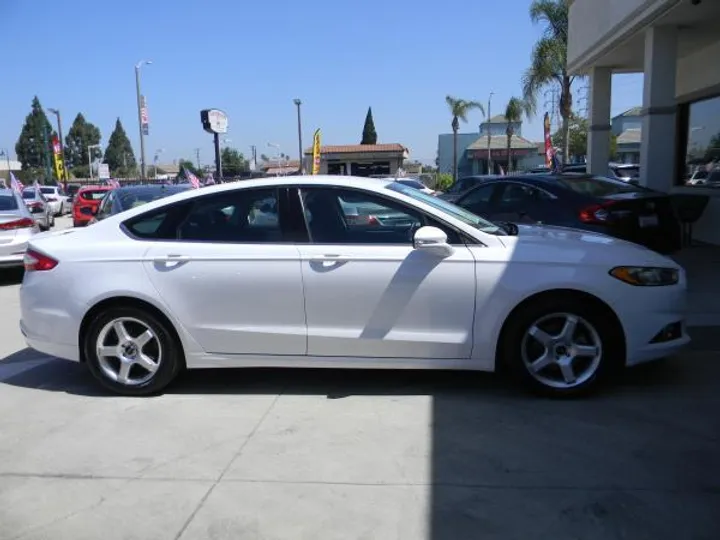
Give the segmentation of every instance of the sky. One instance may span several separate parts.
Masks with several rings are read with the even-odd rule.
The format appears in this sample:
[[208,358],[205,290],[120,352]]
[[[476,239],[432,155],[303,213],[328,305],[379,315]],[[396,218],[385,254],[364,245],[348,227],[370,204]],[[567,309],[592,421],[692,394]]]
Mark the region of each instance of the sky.
[[[78,112],[100,128],[105,145],[119,116],[139,158],[139,142],[134,67],[142,59],[153,63],[142,68],[142,89],[148,103],[150,134],[145,140],[147,163],[160,150],[160,164],[183,158],[194,159],[198,147],[202,164],[213,160],[212,136],[201,130],[200,109],[219,108],[230,118],[226,144],[248,155],[252,144],[259,155],[278,152],[267,143],[279,144],[281,151],[295,158],[298,152],[295,98],[302,99],[303,146],[309,147],[314,129],[322,129],[322,144],[359,144],[367,108],[372,107],[379,143],[401,143],[410,149],[410,157],[431,164],[436,157],[438,134],[450,132],[451,118],[444,99],[447,94],[486,103],[492,91],[491,115],[501,113],[510,97],[521,95],[520,77],[529,63],[531,48],[543,29],[532,25],[527,14],[530,0],[414,2],[408,0],[347,2],[324,0],[252,2],[233,0],[125,0],[109,2],[82,0],[0,0],[1,27],[0,62],[5,77],[0,77],[0,148],[9,148],[11,156],[34,94],[44,106],[61,110],[65,134]],[[615,76],[611,111],[615,115],[641,103],[642,75]],[[526,120],[522,135],[532,140],[542,140],[542,117]],[[483,116],[475,110],[460,132],[477,131]],[[576,100],[584,95],[578,84]]]

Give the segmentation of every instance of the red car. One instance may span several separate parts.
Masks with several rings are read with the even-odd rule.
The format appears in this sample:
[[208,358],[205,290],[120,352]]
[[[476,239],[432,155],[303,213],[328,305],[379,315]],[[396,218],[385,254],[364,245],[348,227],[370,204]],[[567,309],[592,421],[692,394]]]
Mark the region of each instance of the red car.
[[103,198],[113,188],[110,186],[83,186],[78,191],[75,196],[73,204],[73,225],[76,227],[85,226],[92,220]]

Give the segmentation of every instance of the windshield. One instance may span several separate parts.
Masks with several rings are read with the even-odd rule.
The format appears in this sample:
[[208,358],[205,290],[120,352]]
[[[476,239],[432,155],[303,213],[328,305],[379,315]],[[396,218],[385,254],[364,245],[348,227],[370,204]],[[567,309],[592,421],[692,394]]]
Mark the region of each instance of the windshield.
[[419,190],[425,189],[426,186],[419,181],[415,180],[398,180],[397,182],[399,183],[415,189],[421,189]]
[[577,176],[567,175],[556,177],[555,181],[562,186],[577,193],[593,197],[603,197],[610,196],[621,193],[640,192],[645,192],[650,191],[646,188],[618,180],[605,177],[593,176],[595,177],[580,175]]
[[173,188],[164,188],[140,190],[131,190],[118,192],[121,209],[128,209],[137,207],[162,198],[168,196],[187,190],[188,188],[184,187],[180,188],[175,187]]
[[397,182],[394,182],[385,187],[387,188],[429,205],[436,209],[480,230],[489,234],[504,234],[504,230],[492,223],[462,208],[442,199],[415,189],[409,187]]
[[17,210],[18,206],[17,202],[14,196],[10,195],[2,195],[0,198],[0,211]]

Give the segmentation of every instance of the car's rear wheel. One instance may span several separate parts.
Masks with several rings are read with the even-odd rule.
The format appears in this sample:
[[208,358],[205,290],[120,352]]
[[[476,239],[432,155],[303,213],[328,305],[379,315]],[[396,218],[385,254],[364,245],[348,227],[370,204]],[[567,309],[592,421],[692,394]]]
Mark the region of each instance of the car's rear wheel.
[[540,301],[526,306],[512,316],[507,328],[503,333],[502,351],[503,359],[514,374],[531,390],[558,397],[585,394],[595,390],[622,362],[623,356],[622,335],[611,317],[595,304],[586,300],[569,297]]
[[83,344],[86,361],[91,372],[102,385],[118,394],[138,396],[154,394],[164,389],[178,374],[183,364],[182,357],[182,350],[173,333],[166,323],[147,311],[133,306],[109,308],[98,315],[91,321],[85,334]]

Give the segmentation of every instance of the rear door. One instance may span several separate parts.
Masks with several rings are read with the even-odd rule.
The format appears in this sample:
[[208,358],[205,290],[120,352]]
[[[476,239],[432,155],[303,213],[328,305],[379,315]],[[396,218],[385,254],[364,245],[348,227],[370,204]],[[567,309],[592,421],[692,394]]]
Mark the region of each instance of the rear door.
[[559,216],[552,210],[558,205],[556,197],[543,189],[525,183],[510,181],[505,181],[500,184],[500,191],[493,202],[492,214],[500,221],[508,221],[516,223],[536,223],[541,222],[552,223],[554,218]]
[[458,199],[455,204],[462,207],[479,216],[491,221],[495,221],[496,219],[493,208],[502,187],[501,183],[495,182],[488,182],[473,190]]

